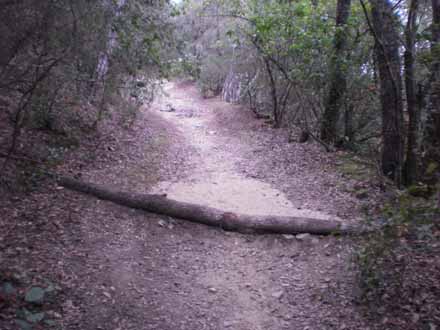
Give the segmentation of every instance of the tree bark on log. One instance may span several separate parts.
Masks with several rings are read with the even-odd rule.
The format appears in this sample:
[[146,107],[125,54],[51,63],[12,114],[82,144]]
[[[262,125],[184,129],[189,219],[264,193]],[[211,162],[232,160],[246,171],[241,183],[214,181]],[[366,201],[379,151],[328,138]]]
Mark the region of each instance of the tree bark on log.
[[63,177],[58,179],[58,184],[68,189],[94,196],[102,200],[112,201],[117,204],[154,213],[182,219],[215,227],[219,227],[225,230],[246,233],[271,233],[288,234],[305,233],[325,235],[332,234],[346,234],[359,232],[358,228],[350,225],[345,224],[335,219],[328,220],[313,218],[309,218],[290,216],[251,215],[228,212],[215,208],[168,199],[165,195],[140,194],[113,190],[99,185],[84,182],[69,178]]

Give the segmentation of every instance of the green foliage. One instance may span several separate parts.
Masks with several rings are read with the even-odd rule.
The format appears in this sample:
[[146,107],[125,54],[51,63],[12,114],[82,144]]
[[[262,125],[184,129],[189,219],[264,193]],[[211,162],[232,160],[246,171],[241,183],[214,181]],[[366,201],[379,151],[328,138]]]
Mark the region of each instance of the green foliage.
[[176,18],[176,23],[178,27],[175,32],[175,36],[178,52],[177,60],[172,61],[172,69],[174,74],[180,77],[185,76],[196,80],[203,94],[208,95],[217,94],[221,90],[229,65],[234,46],[230,38],[234,36],[235,28],[235,23],[219,17],[218,14],[220,12],[222,4],[217,2],[187,1],[182,4],[180,11],[182,15]]
[[[17,125],[21,127],[27,124],[40,128],[57,131],[62,126],[73,126],[77,121],[67,121],[66,113],[78,115],[78,108],[86,109],[85,104],[91,113],[99,107],[99,114],[105,106],[105,97],[127,86],[127,82],[135,80],[138,76],[147,75],[146,85],[151,86],[157,80],[167,76],[170,55],[172,28],[169,18],[172,8],[166,1],[157,1],[150,3],[139,1],[128,1],[119,9],[116,2],[99,2],[62,0],[48,2],[28,1],[12,3],[0,9],[0,19],[6,23],[0,27],[2,38],[0,56],[0,67],[2,74],[2,84],[0,84],[0,95],[7,96],[17,101],[13,108],[19,114]],[[96,121],[87,114],[83,114],[84,121],[90,121],[90,126]],[[101,68],[105,56],[107,69]],[[14,57],[14,64],[9,60]]]
[[226,75],[226,73],[224,70],[224,64],[222,60],[216,56],[212,55],[206,57],[203,61],[200,67],[200,74],[198,82],[200,90],[204,96],[212,95],[216,95],[221,92]]
[[[420,289],[420,285],[424,286],[424,283],[419,283],[417,279],[419,268],[418,261],[432,258],[432,253],[437,254],[436,250],[440,237],[440,214],[434,199],[414,198],[409,191],[401,194],[395,203],[386,205],[382,210],[380,218],[375,217],[374,224],[372,219],[371,224],[375,229],[360,242],[355,258],[359,266],[359,283],[362,290],[362,300],[370,306],[373,313],[381,314],[405,307],[416,310],[421,307],[412,305],[420,303],[413,297],[415,292]],[[424,268],[427,274],[435,271],[434,269]]]
[[[8,106],[0,108],[1,131],[7,136],[2,136],[3,150],[26,154],[31,158],[42,159],[50,166],[56,165],[64,156],[64,148],[76,147],[85,135],[99,128],[99,122],[109,120],[125,125],[133,120],[141,104],[151,103],[159,81],[168,76],[170,59],[176,54],[169,50],[174,48],[172,35],[173,27],[170,18],[173,7],[166,1],[106,1],[70,0],[48,1],[25,0],[21,1],[10,1],[0,8],[0,76],[0,99],[8,101]],[[34,186],[45,177],[39,167],[10,167],[3,174],[2,183],[12,186]],[[124,98],[124,106],[116,107],[111,104],[113,97]]]
[[311,6],[309,1],[281,2],[262,2],[255,0],[250,5],[249,19],[254,23],[252,31],[254,38],[261,46],[264,53],[279,58],[280,56],[289,58],[292,62],[286,70],[290,75],[292,79],[320,79],[324,78],[322,69],[327,59],[321,55],[329,51],[332,44],[332,36],[333,22],[328,20],[329,10],[333,4],[326,2],[321,2],[315,7]]
[[342,173],[343,176],[361,182],[371,181],[374,176],[376,170],[373,163],[369,163],[362,159],[352,152],[347,152],[339,154],[337,165],[338,170]]
[[172,43],[170,42],[172,34],[172,26],[168,19],[173,12],[173,8],[160,4],[156,6],[147,6],[139,1],[130,1],[124,9],[123,13],[115,23],[113,28],[117,31],[118,37],[118,46],[116,55],[116,59],[125,71],[134,77],[145,71],[153,72],[157,78],[166,77],[169,67],[166,65],[170,58]]

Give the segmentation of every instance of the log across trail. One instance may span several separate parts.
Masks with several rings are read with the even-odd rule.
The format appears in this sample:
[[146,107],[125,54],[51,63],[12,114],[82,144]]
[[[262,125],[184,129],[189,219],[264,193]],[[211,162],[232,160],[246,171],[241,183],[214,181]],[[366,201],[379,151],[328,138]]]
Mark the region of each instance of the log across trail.
[[58,178],[59,185],[72,190],[93,196],[100,199],[110,201],[117,204],[154,213],[182,219],[215,227],[219,227],[225,230],[234,231],[245,233],[269,233],[290,234],[305,233],[325,235],[332,234],[341,234],[354,233],[360,230],[356,227],[345,224],[338,220],[334,219],[323,219],[292,216],[250,215],[226,211],[206,206],[183,202],[167,198],[166,195],[142,194],[113,190],[96,184],[88,183],[65,177]]

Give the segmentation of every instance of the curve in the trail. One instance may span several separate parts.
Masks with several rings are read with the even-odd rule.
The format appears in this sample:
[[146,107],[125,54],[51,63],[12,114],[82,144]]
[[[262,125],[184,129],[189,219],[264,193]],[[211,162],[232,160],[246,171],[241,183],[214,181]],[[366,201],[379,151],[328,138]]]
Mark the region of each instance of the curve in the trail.
[[326,219],[330,218],[327,214],[315,211],[295,208],[284,193],[269,184],[253,178],[249,178],[235,168],[241,159],[239,148],[226,148],[224,139],[212,120],[215,115],[215,107],[229,107],[233,112],[237,109],[216,99],[205,100],[179,87],[172,83],[167,83],[165,87],[165,95],[159,100],[157,108],[160,115],[180,130],[187,143],[195,148],[200,156],[199,161],[189,177],[182,181],[176,182],[162,182],[152,189],[154,193],[166,193],[169,198],[185,202],[205,205],[233,212],[257,215],[268,215],[291,216]]

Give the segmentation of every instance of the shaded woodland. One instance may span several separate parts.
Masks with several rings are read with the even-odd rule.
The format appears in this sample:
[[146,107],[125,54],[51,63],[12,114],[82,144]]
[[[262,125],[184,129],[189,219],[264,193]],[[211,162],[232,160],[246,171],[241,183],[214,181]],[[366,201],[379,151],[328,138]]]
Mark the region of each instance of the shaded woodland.
[[221,93],[226,100],[248,104],[256,113],[270,115],[275,127],[288,126],[300,127],[305,135],[319,140],[328,151],[338,148],[345,148],[366,154],[380,146],[381,156],[376,159],[382,169],[383,174],[393,180],[397,186],[410,186],[419,180],[432,175],[425,170],[438,161],[436,131],[438,131],[436,97],[436,53],[435,2],[408,1],[396,3],[389,1],[357,1],[317,2],[299,1],[282,3],[250,1],[245,3],[214,2],[210,3],[191,2],[184,8],[188,13],[180,19],[185,27],[179,46],[184,71],[193,76],[207,95]]
[[[205,99],[218,98],[251,111],[255,117],[273,129],[287,131],[289,136],[283,143],[319,145],[323,153],[341,154],[341,161],[355,159],[365,169],[355,196],[365,200],[363,219],[353,241],[357,284],[361,292],[359,301],[374,329],[437,329],[440,325],[440,212],[440,0],[334,0],[330,1],[308,0],[285,1],[279,0],[102,0],[98,1],[78,0],[2,0],[0,5],[0,202],[9,210],[24,197],[58,185],[69,176],[81,181],[82,167],[94,163],[95,155],[111,153],[108,141],[119,142],[115,132],[130,131],[143,110],[148,108],[159,96],[167,97],[162,87],[165,81],[190,81],[196,84]],[[14,270],[2,268],[0,254],[0,323],[2,311],[18,302],[6,289]],[[303,227],[292,232],[330,233],[338,230]],[[369,201],[370,188],[381,192],[382,201]],[[210,223],[213,209],[206,215],[202,209],[202,223]],[[86,148],[82,159],[72,159],[72,153]],[[349,168],[348,175],[355,175],[356,169]],[[102,194],[101,187],[91,186]],[[24,321],[18,327],[27,329]]]

